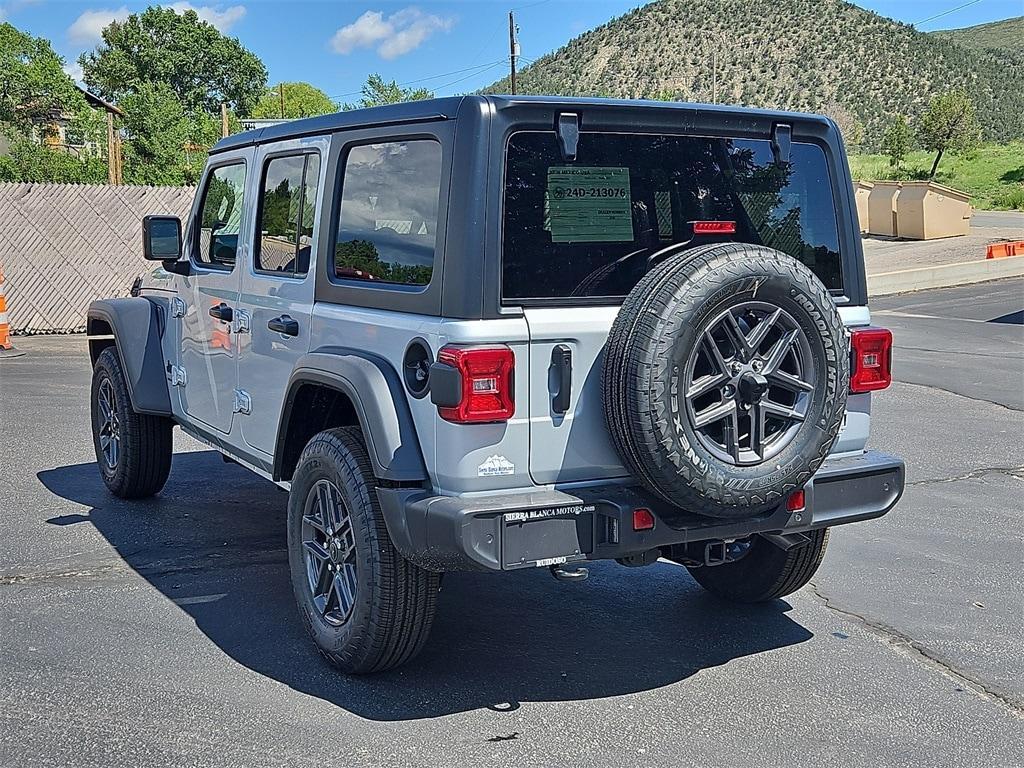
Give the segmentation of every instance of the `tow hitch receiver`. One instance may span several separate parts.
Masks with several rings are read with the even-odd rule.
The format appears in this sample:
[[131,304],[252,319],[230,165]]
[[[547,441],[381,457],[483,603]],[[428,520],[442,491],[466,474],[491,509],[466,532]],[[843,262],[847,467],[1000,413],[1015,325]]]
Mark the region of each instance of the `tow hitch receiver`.
[[714,540],[706,543],[704,550],[704,565],[709,567],[721,565],[733,559],[729,557],[727,542],[723,540]]
[[556,580],[564,582],[581,582],[587,579],[589,575],[589,570],[584,567],[579,567],[571,569],[567,569],[560,565],[551,565],[550,570],[551,574]]

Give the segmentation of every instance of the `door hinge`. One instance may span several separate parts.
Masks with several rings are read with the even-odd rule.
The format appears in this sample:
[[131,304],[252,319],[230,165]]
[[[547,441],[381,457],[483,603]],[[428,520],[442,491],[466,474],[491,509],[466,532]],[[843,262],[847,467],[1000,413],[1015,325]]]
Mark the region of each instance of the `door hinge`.
[[186,371],[183,367],[171,365],[168,368],[170,382],[171,386],[179,386],[184,387],[187,383]]
[[251,414],[251,399],[249,394],[242,390],[236,389],[234,391],[233,412],[245,415]]
[[235,311],[234,327],[233,329],[236,334],[243,333],[247,333],[251,332],[250,314],[247,310],[237,309]]
[[185,301],[178,297],[174,297],[171,302],[170,313],[172,318],[179,318],[184,317],[186,309]]

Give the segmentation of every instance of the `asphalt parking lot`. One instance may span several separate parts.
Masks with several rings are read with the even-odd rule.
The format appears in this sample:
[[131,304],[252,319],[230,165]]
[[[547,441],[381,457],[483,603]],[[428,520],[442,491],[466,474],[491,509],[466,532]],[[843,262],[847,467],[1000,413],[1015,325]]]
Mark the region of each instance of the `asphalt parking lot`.
[[88,422],[88,357],[80,336],[16,339],[25,356],[0,363],[0,766],[508,765],[670,766],[1019,766],[1024,763],[1024,593],[1022,589],[1024,494],[1024,279],[880,299],[872,304],[875,322],[895,330],[895,385],[875,399],[872,444],[907,459],[909,487],[901,504],[886,518],[838,529],[814,584],[781,602],[742,609],[704,595],[683,569],[663,562],[640,570],[600,563],[584,584],[561,584],[543,572],[446,576],[435,632],[422,656],[404,669],[370,678],[343,678],[321,661],[300,626],[287,580],[283,492],[182,437],[165,492],[152,501],[125,503],[106,495],[94,465]]

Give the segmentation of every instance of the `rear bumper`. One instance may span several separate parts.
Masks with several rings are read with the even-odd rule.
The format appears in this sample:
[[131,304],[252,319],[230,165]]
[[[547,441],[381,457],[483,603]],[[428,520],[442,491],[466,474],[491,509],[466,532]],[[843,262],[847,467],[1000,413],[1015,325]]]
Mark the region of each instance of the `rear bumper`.
[[[407,559],[429,570],[506,570],[588,560],[627,558],[672,545],[743,538],[756,533],[794,533],[881,517],[901,498],[906,477],[903,460],[874,450],[861,455],[826,461],[805,488],[805,509],[792,513],[783,507],[754,518],[727,522],[693,515],[660,501],[638,487],[605,485],[564,491],[550,490],[481,497],[433,496],[421,489],[383,488],[377,490],[389,532],[397,548]],[[633,531],[632,511],[639,506],[651,510],[656,521],[653,530]]]

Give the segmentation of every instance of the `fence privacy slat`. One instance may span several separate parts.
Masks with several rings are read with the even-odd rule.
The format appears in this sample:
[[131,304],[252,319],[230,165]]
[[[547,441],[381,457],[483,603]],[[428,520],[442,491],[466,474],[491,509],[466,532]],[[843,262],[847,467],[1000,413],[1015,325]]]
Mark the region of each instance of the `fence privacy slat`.
[[167,187],[0,183],[0,262],[6,278],[8,317],[13,334],[77,332],[85,329],[85,313],[90,302],[97,298],[126,296],[135,277],[150,269],[142,258],[142,216],[148,214],[174,214],[185,220],[190,210],[195,190],[191,187]]

